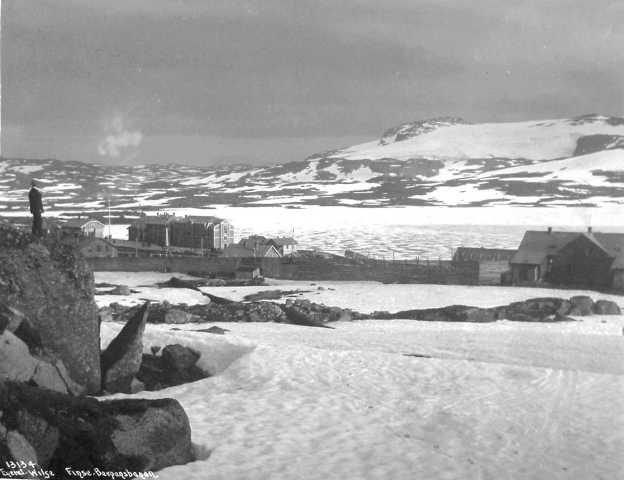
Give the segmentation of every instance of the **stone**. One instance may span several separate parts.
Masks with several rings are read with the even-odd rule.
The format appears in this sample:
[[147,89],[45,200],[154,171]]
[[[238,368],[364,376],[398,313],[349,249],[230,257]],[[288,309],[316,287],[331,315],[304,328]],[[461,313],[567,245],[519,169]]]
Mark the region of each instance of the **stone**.
[[567,313],[570,315],[579,316],[585,316],[593,314],[593,300],[588,296],[575,296],[570,298],[570,302],[572,306],[571,310]]
[[67,393],[68,391],[67,387],[57,368],[53,365],[43,360],[39,360],[36,366],[35,371],[31,379],[37,386],[62,393]]
[[621,315],[621,310],[619,306],[615,302],[607,300],[601,299],[594,303],[593,308],[593,313],[603,315]]
[[2,333],[6,327],[13,333],[18,328],[25,317],[23,312],[17,309],[2,303],[0,306],[0,333]]
[[69,393],[73,395],[81,395],[85,393],[85,387],[73,381],[68,372],[62,361],[58,360],[55,364],[55,366],[66,386]]
[[149,311],[149,302],[145,302],[127,322],[119,333],[111,342],[102,354],[101,366],[102,376],[102,388],[109,393],[118,392],[129,393],[132,380],[136,375],[140,368],[143,349],[143,335]]
[[504,307],[506,317],[509,319],[517,314],[523,314],[532,317],[536,321],[542,321],[548,317],[556,314],[565,315],[569,312],[571,305],[567,300],[559,298],[548,297],[533,298],[522,301],[512,303]]
[[77,470],[89,470],[136,471],[157,470],[169,466],[187,463],[194,460],[190,427],[187,416],[178,401],[171,399],[146,400],[142,399],[131,399],[100,401],[90,397],[75,397],[16,382],[0,382],[0,409],[3,413],[2,422],[8,429],[7,437],[11,456],[16,459],[38,462],[39,467],[62,473],[67,465]]
[[144,383],[146,390],[151,391],[160,390],[171,386],[175,386],[200,380],[210,376],[195,365],[183,370],[179,370],[173,367],[160,356],[144,354],[142,360],[140,371],[137,375],[137,379]]
[[139,457],[146,460],[141,469],[150,470],[159,470],[167,466],[187,463],[194,460],[189,421],[185,411],[177,401],[172,399],[161,399],[153,408],[149,403],[141,404],[130,404],[127,412],[117,406],[119,412],[112,414],[117,423],[112,435],[113,444],[119,453],[131,457]]
[[111,308],[109,307],[103,307],[98,310],[99,321],[102,322],[112,322],[113,320],[113,313]]
[[17,431],[12,430],[7,432],[6,441],[8,448],[13,460],[21,462],[31,462],[38,464],[39,462],[36,451],[23,435]]
[[131,294],[130,288],[126,285],[118,285],[110,291],[106,293],[110,295],[115,295],[126,296]]
[[0,380],[11,380],[23,382],[29,381],[34,375],[38,362],[30,353],[26,344],[7,329],[0,336]]
[[230,331],[231,330],[220,328],[222,327],[214,326],[209,327],[209,328],[193,330],[193,331],[200,332],[216,334],[220,335],[224,335],[225,333]]
[[208,279],[205,284],[206,286],[219,287],[225,286],[227,283],[224,279],[220,278],[215,278],[213,279]]
[[177,308],[173,308],[168,310],[165,314],[164,323],[178,324],[189,323],[193,318],[191,314]]
[[165,346],[162,351],[162,357],[164,362],[172,368],[176,370],[185,370],[196,364],[200,357],[199,353],[187,347],[177,344]]
[[145,384],[136,378],[133,378],[130,385],[130,393],[134,394],[145,390]]
[[14,334],[19,338],[26,343],[31,353],[40,355],[45,354],[45,348],[44,350],[43,342],[37,329],[33,327],[31,323],[28,319],[24,319],[14,331]]
[[17,429],[25,438],[35,450],[39,463],[43,465],[47,464],[51,459],[58,445],[59,439],[59,429],[51,425],[43,418],[34,414],[26,409],[20,409],[17,415]]
[[0,249],[0,277],[6,281],[0,288],[0,303],[23,313],[32,331],[36,331],[45,354],[63,361],[72,379],[79,384],[85,386],[91,394],[100,390],[100,359],[99,326],[94,295],[93,275],[86,260],[75,246],[63,244],[50,237],[33,243],[33,237],[5,224],[0,224],[0,240],[3,245]]

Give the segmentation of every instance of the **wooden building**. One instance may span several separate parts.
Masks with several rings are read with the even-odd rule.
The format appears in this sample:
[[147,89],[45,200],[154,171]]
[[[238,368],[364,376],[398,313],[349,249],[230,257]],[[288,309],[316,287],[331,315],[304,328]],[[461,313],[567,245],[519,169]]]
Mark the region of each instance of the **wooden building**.
[[226,220],[211,216],[192,216],[178,217],[174,215],[157,215],[155,216],[143,216],[130,226],[128,237],[131,241],[145,242],[165,247],[181,247],[205,250],[221,250],[234,243],[234,227]]
[[503,281],[503,275],[510,270],[510,261],[516,252],[516,250],[506,249],[459,247],[455,252],[452,260],[454,264],[473,262],[478,265],[478,284],[483,285],[500,285]]
[[291,237],[277,237],[269,239],[269,243],[275,246],[275,247],[279,252],[282,256],[286,256],[294,254],[297,250],[297,242]]
[[277,250],[273,245],[258,245],[253,248],[247,248],[244,246],[239,244],[237,245],[231,245],[223,249],[223,256],[231,258],[278,258],[281,256]]
[[527,231],[516,253],[511,259],[512,283],[517,284],[548,284],[602,289],[607,288],[620,288],[620,284],[624,285],[624,234],[593,232],[590,227],[587,232],[556,232],[551,229],[544,231]]
[[72,219],[60,224],[61,232],[63,236],[78,238],[80,237],[97,238],[104,238],[104,231],[105,227],[103,223],[97,220],[86,218],[78,218],[76,219]]

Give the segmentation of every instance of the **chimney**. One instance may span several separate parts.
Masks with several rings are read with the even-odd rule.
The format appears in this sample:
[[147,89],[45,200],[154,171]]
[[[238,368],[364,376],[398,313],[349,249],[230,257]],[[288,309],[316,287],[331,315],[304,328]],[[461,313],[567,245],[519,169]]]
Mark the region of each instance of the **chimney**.
[[590,225],[587,229],[587,233],[589,234],[592,234],[592,228]]
[[552,227],[549,226],[547,229],[547,231],[550,235],[552,232]]

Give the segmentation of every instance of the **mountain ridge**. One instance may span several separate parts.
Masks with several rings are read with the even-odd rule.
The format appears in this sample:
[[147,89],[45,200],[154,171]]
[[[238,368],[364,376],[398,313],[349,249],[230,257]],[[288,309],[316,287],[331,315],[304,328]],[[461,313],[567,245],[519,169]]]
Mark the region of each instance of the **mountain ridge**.
[[111,209],[123,216],[163,208],[208,208],[216,205],[265,206],[339,205],[356,207],[409,205],[482,206],[494,205],[593,206],[624,203],[624,118],[590,114],[567,119],[496,123],[469,123],[457,117],[444,117],[404,123],[386,130],[377,140],[312,155],[303,160],[270,166],[212,168],[172,164],[168,165],[116,166],[57,160],[0,159],[0,215],[15,215],[24,209],[24,199],[31,178],[39,179],[50,211],[75,213],[82,210],[102,212],[110,197]]

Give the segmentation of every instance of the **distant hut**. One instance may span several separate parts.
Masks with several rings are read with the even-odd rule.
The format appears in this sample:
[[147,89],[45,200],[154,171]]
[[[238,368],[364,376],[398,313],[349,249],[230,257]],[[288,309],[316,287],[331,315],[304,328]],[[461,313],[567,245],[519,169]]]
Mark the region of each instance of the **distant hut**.
[[455,252],[452,260],[454,264],[465,263],[474,263],[478,264],[478,284],[483,285],[497,285],[502,282],[503,274],[509,271],[510,266],[509,262],[516,252],[516,250],[508,249],[479,248],[465,247],[459,247]]

